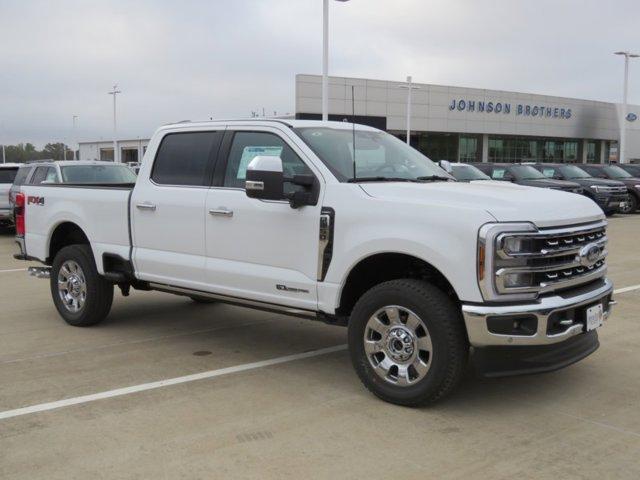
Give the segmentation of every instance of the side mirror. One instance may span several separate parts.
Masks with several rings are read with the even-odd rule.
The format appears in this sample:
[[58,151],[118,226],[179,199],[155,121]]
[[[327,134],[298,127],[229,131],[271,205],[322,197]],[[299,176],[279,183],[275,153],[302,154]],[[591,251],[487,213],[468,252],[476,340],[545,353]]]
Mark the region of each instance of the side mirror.
[[450,162],[447,160],[440,160],[438,163],[439,166],[448,173],[452,174],[452,169],[451,162]]
[[280,200],[284,199],[284,180],[282,160],[278,157],[272,156],[257,156],[247,165],[245,187],[246,195],[251,198],[266,200]]

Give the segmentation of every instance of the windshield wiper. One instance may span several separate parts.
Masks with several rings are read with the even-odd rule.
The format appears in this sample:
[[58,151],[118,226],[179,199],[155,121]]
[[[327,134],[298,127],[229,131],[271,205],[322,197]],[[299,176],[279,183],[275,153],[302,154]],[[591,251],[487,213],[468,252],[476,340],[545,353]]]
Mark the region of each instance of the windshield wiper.
[[446,181],[453,180],[449,177],[446,177],[437,175],[433,175],[429,176],[420,176],[416,178],[416,180],[421,181]]
[[351,178],[347,180],[348,183],[369,182],[419,182],[419,179],[415,179],[399,177],[370,176],[372,177],[363,177]]

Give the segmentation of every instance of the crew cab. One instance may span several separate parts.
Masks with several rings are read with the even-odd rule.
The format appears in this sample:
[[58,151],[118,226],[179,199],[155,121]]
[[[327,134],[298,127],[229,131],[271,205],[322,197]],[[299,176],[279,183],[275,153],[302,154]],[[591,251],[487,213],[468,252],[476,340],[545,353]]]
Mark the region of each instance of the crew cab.
[[583,196],[498,182],[458,182],[423,155],[391,135],[367,126],[338,122],[251,119],[247,120],[176,124],[160,127],[152,137],[136,182],[116,185],[27,185],[19,195],[16,210],[18,258],[41,261],[45,266],[30,269],[33,275],[49,279],[53,304],[67,323],[77,326],[95,325],[108,315],[116,285],[126,297],[131,288],[171,293],[202,301],[219,301],[347,326],[351,362],[365,386],[385,401],[412,406],[435,402],[452,391],[463,375],[470,352],[478,372],[493,376],[549,371],[569,365],[591,354],[599,347],[597,330],[612,311],[612,285],[606,276],[606,220],[600,208]]
[[521,185],[558,190],[581,194],[582,190],[581,186],[574,182],[552,179],[546,177],[530,165],[515,163],[474,163],[473,165],[489,176],[494,180],[505,181],[512,182]]
[[597,178],[590,173],[586,172],[580,165],[570,164],[558,164],[542,163],[533,165],[534,167],[550,178],[575,182],[582,186],[584,195],[592,199],[608,216],[621,211],[628,209],[630,200],[626,187],[623,182],[602,178]]
[[21,164],[9,163],[4,163],[0,165],[0,227],[5,226],[9,226],[13,224],[13,214],[12,209],[9,203],[9,191],[12,185],[17,172]]

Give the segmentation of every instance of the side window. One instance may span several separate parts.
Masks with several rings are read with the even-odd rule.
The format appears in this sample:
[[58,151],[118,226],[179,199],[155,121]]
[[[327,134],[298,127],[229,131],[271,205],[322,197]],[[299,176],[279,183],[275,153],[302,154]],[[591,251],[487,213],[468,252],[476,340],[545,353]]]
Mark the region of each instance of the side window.
[[38,185],[42,183],[46,178],[49,167],[43,166],[39,166],[41,167],[37,167],[31,178],[30,183],[30,184],[34,185]]
[[59,183],[58,177],[55,168],[52,167],[48,167],[44,181],[48,183]]
[[505,179],[505,176],[507,173],[505,168],[494,168],[491,174],[492,179],[495,179],[500,180]]
[[151,178],[155,183],[167,185],[203,186],[210,184],[207,173],[212,166],[210,161],[212,154],[216,154],[225,131],[211,131],[209,132],[196,132],[172,133],[165,136],[160,145],[154,163]]
[[[224,187],[245,188],[246,169],[251,160],[257,156],[279,156],[283,163],[283,171],[285,179],[297,174],[312,174],[311,170],[286,143],[285,141],[275,134],[263,132],[235,132],[229,155],[225,173],[224,182]],[[285,186],[285,192],[292,192],[296,187],[287,182]]]

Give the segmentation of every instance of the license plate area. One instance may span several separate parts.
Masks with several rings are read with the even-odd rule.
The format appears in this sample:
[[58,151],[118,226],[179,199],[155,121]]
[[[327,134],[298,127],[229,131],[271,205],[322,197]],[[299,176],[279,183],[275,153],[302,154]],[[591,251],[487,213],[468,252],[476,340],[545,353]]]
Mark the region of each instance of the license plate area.
[[604,321],[604,311],[602,302],[587,308],[585,312],[585,328],[587,332],[594,330],[602,326]]

